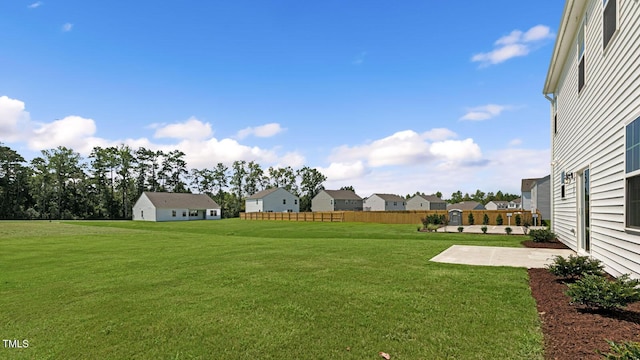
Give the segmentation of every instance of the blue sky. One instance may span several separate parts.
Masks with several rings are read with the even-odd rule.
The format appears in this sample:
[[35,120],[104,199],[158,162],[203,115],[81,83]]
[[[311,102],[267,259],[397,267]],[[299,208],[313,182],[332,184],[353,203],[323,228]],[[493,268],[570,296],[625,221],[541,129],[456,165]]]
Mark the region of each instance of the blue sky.
[[362,197],[375,192],[403,194],[442,191],[447,198],[453,191],[506,191],[519,194],[520,178],[544,176],[549,173],[549,104],[541,93],[563,7],[562,1],[465,1],[454,4],[441,1],[183,1],[177,2],[137,1],[84,2],[76,1],[0,1],[0,141],[30,159],[42,150],[66,145],[86,156],[93,146],[108,146],[123,143],[157,149],[180,149],[186,153],[189,167],[203,168],[240,159],[257,161],[264,166],[316,167],[328,176],[327,189],[351,184]]

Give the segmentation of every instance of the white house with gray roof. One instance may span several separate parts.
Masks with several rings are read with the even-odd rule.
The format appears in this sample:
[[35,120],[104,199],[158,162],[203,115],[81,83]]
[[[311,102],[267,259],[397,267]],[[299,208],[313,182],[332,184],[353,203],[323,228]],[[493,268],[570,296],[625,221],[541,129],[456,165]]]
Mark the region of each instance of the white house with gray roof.
[[406,200],[402,197],[392,194],[381,194],[375,193],[368,197],[363,200],[363,211],[401,211],[405,210]]
[[245,199],[245,213],[258,212],[299,212],[299,198],[285,189],[283,188],[271,188],[256,193]]
[[616,276],[629,272],[633,278],[640,278],[640,39],[640,0],[566,0],[544,86],[543,93],[550,102],[551,174],[550,180],[552,229],[561,241],[581,255],[588,255],[603,262],[606,271]]
[[406,210],[446,210],[447,203],[440,198],[434,195],[425,195],[417,194],[406,201]]
[[363,211],[363,199],[354,192],[350,190],[321,190],[312,200],[312,212],[327,211]]
[[166,221],[212,220],[216,220],[221,218],[221,208],[215,201],[205,194],[174,193],[160,192],[143,192],[133,207],[133,220],[142,221],[153,221],[157,222]]

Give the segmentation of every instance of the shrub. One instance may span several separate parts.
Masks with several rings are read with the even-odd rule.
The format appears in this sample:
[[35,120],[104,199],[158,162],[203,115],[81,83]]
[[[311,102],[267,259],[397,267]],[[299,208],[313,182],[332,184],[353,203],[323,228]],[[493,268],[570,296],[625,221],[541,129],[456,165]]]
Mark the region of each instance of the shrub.
[[435,225],[445,224],[445,215],[443,215],[431,214],[420,220],[423,224],[425,228],[430,224],[437,224]]
[[503,225],[503,219],[501,214],[498,214],[497,218],[496,216],[496,221],[497,225]]
[[630,279],[628,273],[619,277],[614,281],[610,281],[605,277],[597,275],[587,275],[573,284],[569,284],[566,294],[571,298],[573,303],[585,305],[589,307],[610,310],[622,308],[631,303],[640,301],[640,292],[638,288],[640,284],[640,280],[634,279]]
[[487,226],[482,226],[481,229],[484,234],[486,234],[488,229]]
[[512,233],[512,228],[510,227],[506,227],[505,230],[506,234],[509,235]]
[[419,225],[417,227],[417,231],[422,231],[420,230],[424,228],[423,227]]
[[587,256],[579,256],[569,255],[569,257],[565,258],[561,256],[554,257],[552,264],[548,265],[547,268],[551,273],[559,277],[568,278],[579,278],[588,275],[596,275],[600,276],[604,274],[604,267],[600,260],[590,258]]
[[464,228],[463,226],[460,226],[457,228],[459,232],[463,232]]
[[427,226],[427,230],[430,232],[434,231],[438,231],[437,230],[440,226],[436,224],[428,224]]
[[523,226],[526,227],[530,227],[531,225],[531,223],[527,220],[526,219],[523,223]]
[[541,226],[546,226],[544,227],[548,226],[547,221],[545,220],[541,220]]
[[468,215],[468,219],[469,225],[474,225],[474,220],[475,222],[474,218],[473,213],[469,213]]
[[516,214],[515,219],[516,226],[521,226],[522,220],[521,216],[519,215],[521,214]]
[[611,352],[605,354],[598,350],[597,351],[604,359],[617,360],[631,360],[640,359],[640,343],[634,342],[626,341],[619,343],[612,341],[606,340],[610,347]]
[[554,240],[555,240],[556,236],[550,229],[533,229],[529,231],[529,235],[534,242],[550,242]]
[[483,225],[488,225],[489,223],[489,216],[485,213],[483,217]]

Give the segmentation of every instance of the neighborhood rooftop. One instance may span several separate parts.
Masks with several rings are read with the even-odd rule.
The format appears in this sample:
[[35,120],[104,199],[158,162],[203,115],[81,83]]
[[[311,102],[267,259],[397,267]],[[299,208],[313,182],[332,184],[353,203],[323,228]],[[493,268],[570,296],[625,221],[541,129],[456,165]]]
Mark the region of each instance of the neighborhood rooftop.
[[324,190],[328,195],[335,199],[346,200],[362,200],[362,198],[350,190]]
[[280,188],[270,188],[258,192],[246,198],[249,199],[259,199],[263,198],[268,195],[278,190]]
[[156,208],[177,208],[200,209],[216,209],[221,207],[216,202],[207,195],[203,194],[174,193],[164,192],[144,192],[144,193]]

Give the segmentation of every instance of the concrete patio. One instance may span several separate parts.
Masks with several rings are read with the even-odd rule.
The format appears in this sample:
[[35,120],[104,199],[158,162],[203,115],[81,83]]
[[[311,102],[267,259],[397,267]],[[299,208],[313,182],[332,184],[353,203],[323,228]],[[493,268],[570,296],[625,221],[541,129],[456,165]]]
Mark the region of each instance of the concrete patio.
[[486,246],[476,246],[454,245],[429,260],[435,262],[472,265],[521,267],[532,268],[542,268],[551,263],[554,257],[559,255],[565,257],[576,253],[572,250],[558,249],[522,248],[494,247]]

